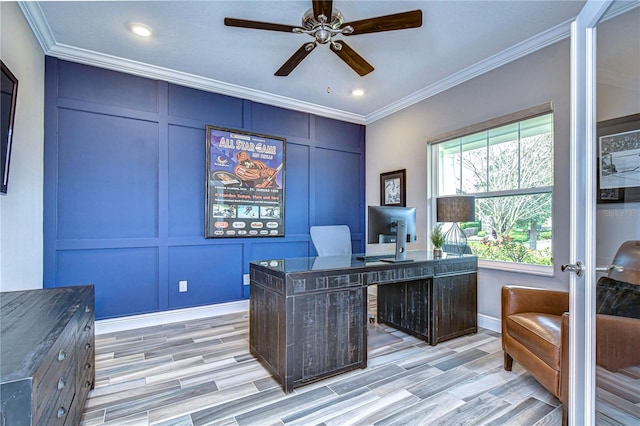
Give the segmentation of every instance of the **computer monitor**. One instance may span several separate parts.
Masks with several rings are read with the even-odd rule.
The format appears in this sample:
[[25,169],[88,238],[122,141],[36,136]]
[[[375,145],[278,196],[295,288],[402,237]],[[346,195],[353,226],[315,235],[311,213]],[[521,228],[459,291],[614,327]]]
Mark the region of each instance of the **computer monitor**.
[[380,260],[393,262],[406,261],[406,243],[416,241],[416,209],[412,207],[368,206],[368,244],[396,243],[395,258]]

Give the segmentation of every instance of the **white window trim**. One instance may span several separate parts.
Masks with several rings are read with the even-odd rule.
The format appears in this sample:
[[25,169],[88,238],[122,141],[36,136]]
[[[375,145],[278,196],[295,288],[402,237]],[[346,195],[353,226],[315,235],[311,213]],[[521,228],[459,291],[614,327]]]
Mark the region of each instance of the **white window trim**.
[[[442,142],[493,128],[532,118],[536,116],[554,113],[553,103],[549,102],[514,113],[463,128],[441,134],[427,140],[427,163],[431,165],[431,173],[427,175],[430,182],[427,186],[427,200],[431,208],[427,209],[427,219],[428,229],[432,229],[435,225],[436,194],[438,193],[438,178],[433,178],[439,174],[439,165],[437,155],[433,154],[434,147]],[[551,265],[542,265],[500,261],[492,260],[478,259],[478,268],[543,276],[554,276],[554,260]],[[530,193],[538,193],[551,192],[553,198],[554,185],[526,190],[518,190],[518,194],[514,194],[512,190],[504,191],[497,191],[484,193],[478,198],[485,198],[489,196],[500,196],[523,195]],[[430,237],[426,239],[431,248]]]
[[479,192],[473,193],[469,192],[464,195],[472,195],[478,198],[483,198],[502,197],[522,195],[531,195],[549,193],[553,194],[554,188],[553,186],[544,186],[542,187],[528,188],[497,191]]
[[450,140],[466,136],[498,127],[529,119],[554,112],[552,101],[537,106],[489,120],[449,132],[442,133],[426,141],[428,145],[433,145]]
[[554,276],[554,267],[546,265],[529,264],[512,262],[508,262],[492,260],[478,259],[478,267],[481,269],[487,269],[521,273],[540,276]]

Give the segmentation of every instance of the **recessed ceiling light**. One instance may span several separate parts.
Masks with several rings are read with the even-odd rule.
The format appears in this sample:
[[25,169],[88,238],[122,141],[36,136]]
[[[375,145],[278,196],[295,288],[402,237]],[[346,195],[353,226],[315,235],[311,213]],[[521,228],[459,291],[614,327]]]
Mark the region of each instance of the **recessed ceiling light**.
[[353,89],[351,93],[352,95],[357,97],[365,95],[364,94],[364,90],[362,89]]
[[137,23],[131,23],[129,27],[131,31],[138,35],[142,37],[150,37],[152,33],[151,29],[147,26],[143,24]]

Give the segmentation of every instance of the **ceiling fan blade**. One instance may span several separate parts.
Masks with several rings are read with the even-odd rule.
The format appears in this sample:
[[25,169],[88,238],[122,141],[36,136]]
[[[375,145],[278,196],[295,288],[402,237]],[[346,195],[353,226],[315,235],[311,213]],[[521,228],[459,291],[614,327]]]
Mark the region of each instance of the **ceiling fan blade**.
[[332,0],[325,1],[313,0],[313,8],[314,18],[318,18],[319,15],[323,15],[327,18],[327,22],[331,22],[332,12]]
[[[276,71],[275,76],[288,76],[293,70],[316,46],[312,43],[305,43]],[[307,46],[309,45],[314,46],[308,49]]]
[[243,19],[229,18],[228,17],[224,19],[224,23],[226,26],[266,30],[285,32],[293,33],[294,26],[287,25],[246,20]]
[[347,35],[355,35],[405,29],[422,27],[422,10],[414,10],[412,11],[366,19],[343,24],[341,27],[350,26],[355,30],[350,34],[344,34]]
[[364,76],[373,71],[374,67],[370,64],[356,52],[343,41],[335,42],[335,44],[339,44],[343,47],[339,50],[337,50],[332,43],[331,46],[331,50],[335,53],[348,65],[357,73],[361,76]]

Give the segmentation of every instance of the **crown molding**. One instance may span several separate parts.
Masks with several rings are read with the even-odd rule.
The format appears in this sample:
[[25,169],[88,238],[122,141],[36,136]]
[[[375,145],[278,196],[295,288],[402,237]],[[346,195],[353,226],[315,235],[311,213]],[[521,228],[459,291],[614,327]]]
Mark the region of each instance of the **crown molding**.
[[637,0],[619,0],[613,4],[602,19],[602,21],[606,21],[613,18],[625,13],[636,8],[640,7],[640,2]]
[[568,20],[548,30],[487,58],[450,76],[424,88],[377,111],[366,116],[366,123],[369,124],[438,94],[458,85],[530,54],[564,39],[570,36],[570,28],[572,20]]
[[[492,70],[516,60],[569,37],[571,33],[571,25],[573,18],[492,56],[446,78],[422,89],[383,108],[370,114],[366,115],[365,122],[369,124],[417,103]],[[627,12],[640,6],[640,1],[621,1],[616,8],[611,10],[603,19],[608,20]]]
[[365,124],[364,116],[347,112],[278,95],[199,76],[149,64],[61,44],[56,44],[44,53],[61,59],[149,78],[168,82],[201,90],[253,101],[270,105],[350,122],[358,124]]
[[[23,1],[18,3],[45,54],[66,60],[165,81],[201,90],[249,100],[270,105],[354,123],[367,125],[438,94],[499,67],[514,61],[571,36],[570,27],[572,20],[568,20],[548,30],[509,48],[435,83],[421,89],[416,92],[367,115],[362,115],[298,100],[271,93],[231,84],[220,81],[161,67],[57,43],[40,7],[38,2]],[[607,18],[618,15],[638,6],[638,2],[630,2]]]
[[26,19],[43,51],[47,54],[48,50],[55,45],[55,40],[52,32],[46,20],[38,2],[19,1],[18,5]]
[[279,95],[232,84],[191,74],[170,69],[67,45],[61,43],[57,43],[40,7],[37,2],[24,2],[18,4],[34,33],[45,54],[65,60],[164,81],[201,90],[253,101],[270,105],[358,124],[366,124],[364,116]]

